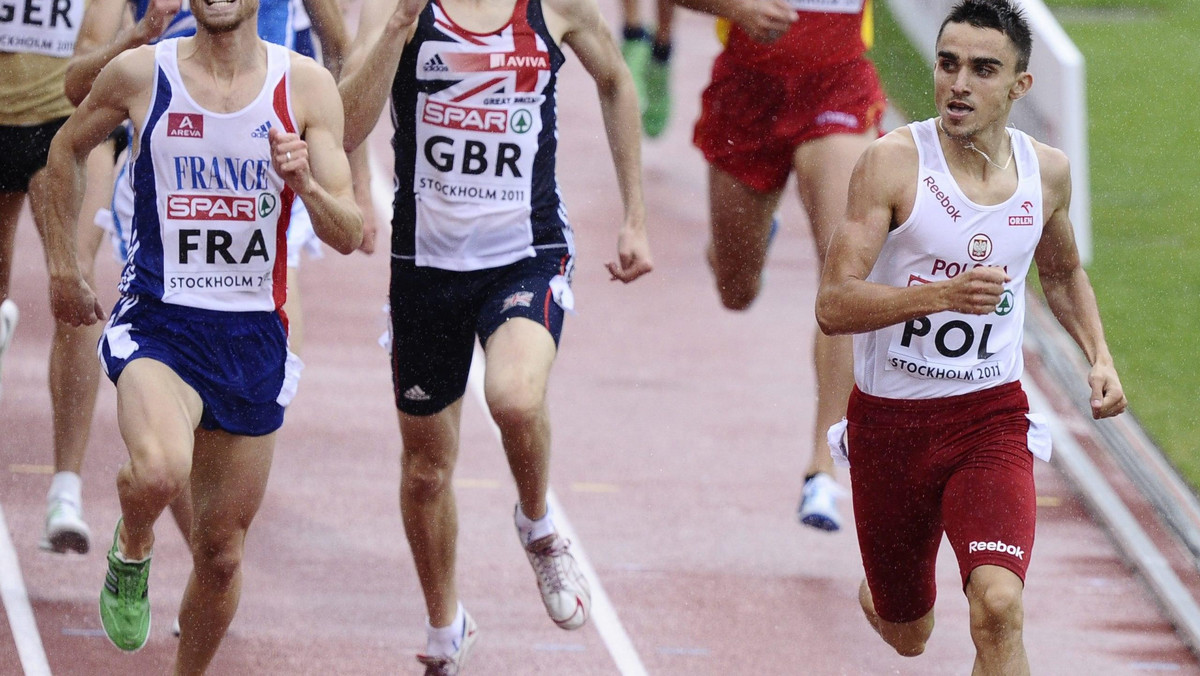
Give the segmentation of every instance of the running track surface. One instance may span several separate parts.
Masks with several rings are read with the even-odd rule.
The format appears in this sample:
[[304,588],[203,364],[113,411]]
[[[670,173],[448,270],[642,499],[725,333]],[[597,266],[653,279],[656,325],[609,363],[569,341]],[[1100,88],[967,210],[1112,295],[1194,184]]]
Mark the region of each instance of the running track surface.
[[[793,515],[806,460],[811,419],[814,253],[794,193],[787,194],[763,295],[749,313],[720,310],[703,256],[707,233],[704,165],[689,141],[699,94],[716,48],[709,18],[680,13],[674,87],[677,109],[666,136],[644,144],[644,175],[656,271],[629,287],[608,281],[601,264],[613,257],[620,209],[593,86],[574,60],[561,78],[559,176],[578,238],[577,316],[569,317],[550,391],[554,431],[553,490],[614,611],[578,632],[562,632],[546,618],[510,520],[515,494],[496,437],[477,399],[467,393],[458,471],[460,594],[482,630],[467,673],[486,674],[961,674],[969,672],[973,654],[953,553],[944,545],[939,562],[938,626],[925,655],[910,660],[893,655],[863,621],[855,599],[861,571],[853,529],[831,536],[798,526]],[[421,673],[413,655],[423,647],[423,605],[399,521],[397,499],[399,445],[386,354],[376,342],[385,327],[387,254],[343,256],[305,262],[301,281],[307,325],[302,385],[279,438],[268,494],[248,539],[242,606],[210,671],[217,674],[334,674]],[[12,295],[23,312],[15,343],[5,359],[0,418],[0,501],[48,665],[56,674],[165,673],[177,641],[168,632],[191,564],[170,519],[160,520],[150,587],[154,622],[149,644],[137,655],[123,655],[102,636],[95,606],[118,509],[112,478],[126,456],[116,428],[114,387],[103,382],[84,476],[86,516],[93,530],[92,552],[60,557],[37,550],[51,458],[46,358],[51,330],[40,247],[27,214],[19,231]],[[1026,595],[1026,642],[1035,674],[1200,673],[1139,579],[1131,575],[1103,531],[1086,515],[1081,498],[1050,465],[1038,463],[1039,529]],[[14,629],[27,641],[28,625],[0,617],[0,674],[22,673]],[[113,302],[118,266],[102,253],[98,273],[105,304]],[[387,133],[379,129],[371,141],[378,165],[388,166]]]

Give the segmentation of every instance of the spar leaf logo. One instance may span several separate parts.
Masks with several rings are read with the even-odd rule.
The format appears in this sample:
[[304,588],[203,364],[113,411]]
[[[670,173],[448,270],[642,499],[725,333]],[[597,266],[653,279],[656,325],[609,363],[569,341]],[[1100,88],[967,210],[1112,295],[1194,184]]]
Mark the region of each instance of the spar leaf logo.
[[1013,310],[1015,306],[1014,296],[1011,290],[1006,289],[1003,293],[995,311],[998,316],[1004,316],[1010,314]]
[[258,202],[258,212],[260,218],[264,218],[270,215],[275,209],[277,205],[277,197],[271,193],[264,192],[259,195]]
[[513,112],[510,119],[509,128],[513,131],[523,134],[532,128],[532,114],[526,109],[521,108]]

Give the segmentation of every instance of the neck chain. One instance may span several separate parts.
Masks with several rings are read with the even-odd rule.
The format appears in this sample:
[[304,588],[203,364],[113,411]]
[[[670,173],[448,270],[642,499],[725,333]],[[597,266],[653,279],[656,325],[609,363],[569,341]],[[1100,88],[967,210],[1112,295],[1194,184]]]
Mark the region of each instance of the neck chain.
[[[1010,140],[1010,153],[1006,162],[1002,165],[997,163],[985,152],[977,148],[972,141],[968,141],[964,142],[960,141],[964,148],[972,150],[981,155],[987,162],[1000,171],[1004,171],[1009,167],[1014,156],[1014,150]],[[944,129],[942,118],[938,117],[938,125],[942,132],[946,134],[948,138],[955,138]]]

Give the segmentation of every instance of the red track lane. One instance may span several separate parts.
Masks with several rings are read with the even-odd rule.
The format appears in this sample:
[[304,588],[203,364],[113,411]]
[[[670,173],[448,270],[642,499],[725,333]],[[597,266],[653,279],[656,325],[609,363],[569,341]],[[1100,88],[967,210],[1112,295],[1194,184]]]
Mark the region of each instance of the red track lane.
[[[762,297],[748,314],[721,311],[702,255],[707,235],[705,169],[689,142],[699,94],[717,48],[709,18],[680,14],[674,86],[677,109],[666,137],[645,144],[645,180],[656,271],[628,288],[608,281],[601,264],[612,257],[621,212],[593,87],[574,60],[561,78],[560,177],[578,238],[577,316],[569,317],[550,391],[555,440],[553,485],[646,671],[653,674],[965,674],[974,655],[953,554],[944,546],[939,566],[938,626],[925,656],[908,660],[892,654],[863,621],[855,597],[861,571],[853,530],[830,536],[799,527],[793,519],[811,426],[814,253],[794,195],[788,194]],[[279,440],[267,498],[249,535],[242,606],[210,671],[215,674],[332,674],[420,673],[413,656],[423,645],[424,609],[397,513],[398,439],[386,355],[375,342],[384,329],[387,254],[344,258],[331,254],[303,266],[307,370]],[[144,651],[126,657],[100,636],[96,600],[118,507],[112,478],[126,456],[116,428],[114,387],[104,383],[85,472],[86,516],[93,529],[93,551],[86,556],[55,556],[37,551],[50,459],[49,401],[45,383],[49,338],[44,263],[28,217],[19,231],[13,293],[23,312],[15,343],[5,359],[0,416],[0,496],[49,663],[55,674],[164,673],[176,647],[168,632],[191,564],[170,519],[160,521],[150,586],[155,628]],[[1200,673],[1200,668],[1062,477],[1049,465],[1038,463],[1039,532],[1026,593],[1026,641],[1035,674]],[[458,472],[460,594],[482,631],[468,671],[477,674],[612,674],[618,671],[596,627],[564,633],[546,619],[510,521],[515,493],[495,437],[477,401],[468,394]],[[22,673],[7,618],[0,618],[0,674]],[[107,304],[115,299],[116,265],[103,255],[98,274]],[[377,133],[373,149],[386,154],[386,138]]]

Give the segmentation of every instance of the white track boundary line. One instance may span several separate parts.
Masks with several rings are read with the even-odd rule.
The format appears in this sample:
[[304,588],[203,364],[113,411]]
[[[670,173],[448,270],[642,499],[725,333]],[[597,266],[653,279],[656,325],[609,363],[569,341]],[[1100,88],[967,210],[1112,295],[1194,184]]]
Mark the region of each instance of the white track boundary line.
[[[645,676],[647,672],[637,652],[619,619],[616,611],[587,555],[580,538],[567,516],[552,487],[547,491],[547,502],[553,513],[555,525],[562,535],[570,539],[574,557],[590,583],[592,600],[591,621],[600,634],[620,672],[625,676]],[[488,413],[484,389],[484,353],[477,343],[468,381],[470,391],[482,409],[497,440],[501,438],[500,431]]]
[[1118,547],[1141,573],[1185,642],[1194,650],[1200,649],[1200,608],[1164,556],[1080,445],[1058,418],[1043,392],[1038,387],[1028,375],[1021,378],[1023,386],[1030,400],[1031,411],[1044,412],[1052,433],[1055,456],[1107,528],[1108,534],[1117,542]]
[[[600,634],[620,672],[625,676],[645,676],[647,672],[617,615],[616,611],[585,551],[579,537],[551,487],[547,494],[548,505],[554,513],[556,524],[561,533],[572,541],[572,552],[591,585],[592,601],[592,623]],[[371,152],[369,164],[372,170],[371,190],[374,207],[381,218],[380,233],[389,232],[382,225],[391,221],[392,209],[392,184],[382,177],[393,175],[392,169],[383,162],[379,153]],[[469,388],[483,411],[496,438],[500,441],[500,431],[488,413],[483,384],[484,354],[477,344],[468,381]],[[390,257],[390,238],[386,238],[378,245]]]
[[3,603],[21,664],[26,676],[49,676],[51,673],[20,570],[19,562],[10,537],[2,506],[0,506],[0,599]]

